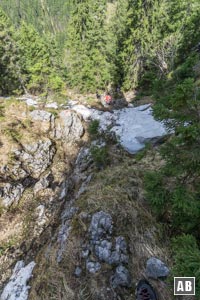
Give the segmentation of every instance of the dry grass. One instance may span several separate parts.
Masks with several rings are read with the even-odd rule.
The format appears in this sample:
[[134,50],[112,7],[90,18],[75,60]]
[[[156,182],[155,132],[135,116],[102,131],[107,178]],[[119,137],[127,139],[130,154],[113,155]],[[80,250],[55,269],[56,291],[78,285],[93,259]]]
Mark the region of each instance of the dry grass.
[[20,148],[20,144],[24,144],[28,143],[35,142],[41,134],[41,130],[29,120],[28,115],[28,108],[25,103],[19,102],[14,99],[9,100],[5,100],[0,103],[4,108],[4,117],[0,121],[0,166],[6,165],[10,161],[13,151]]
[[[158,154],[150,154],[139,162],[132,158],[124,158],[123,162],[115,166],[113,165],[96,174],[92,181],[89,185],[86,192],[77,200],[76,204],[79,208],[79,212],[74,218],[72,222],[72,229],[63,260],[61,264],[57,264],[55,260],[55,255],[57,247],[56,243],[52,244],[50,259],[46,260],[44,254],[46,250],[43,249],[37,259],[37,266],[35,270],[32,286],[30,300],[45,300],[49,299],[76,300],[81,300],[116,299],[112,290],[105,292],[105,287],[109,287],[109,278],[113,268],[103,263],[102,271],[92,276],[85,271],[84,261],[80,258],[81,246],[87,239],[87,229],[89,225],[89,221],[82,220],[80,216],[81,212],[93,213],[102,210],[108,212],[112,215],[114,223],[114,236],[123,235],[127,240],[129,247],[129,267],[133,280],[133,288],[129,290],[121,290],[123,297],[119,299],[130,300],[134,300],[134,286],[138,280],[145,277],[145,264],[147,259],[153,255],[169,263],[167,244],[150,212],[144,196],[143,185],[143,172],[148,168],[155,169],[161,162]],[[161,300],[168,300],[173,298],[171,294],[172,290],[165,283],[158,281],[150,281],[156,289]],[[83,269],[83,274],[79,279],[74,277],[73,273],[77,265],[81,265]]]
[[0,223],[0,233],[1,231],[0,239],[0,243],[1,245],[8,242],[10,240],[12,240],[16,238],[17,236],[18,240],[22,234],[23,230],[23,223],[19,215],[14,216],[11,214],[4,214],[1,216]]

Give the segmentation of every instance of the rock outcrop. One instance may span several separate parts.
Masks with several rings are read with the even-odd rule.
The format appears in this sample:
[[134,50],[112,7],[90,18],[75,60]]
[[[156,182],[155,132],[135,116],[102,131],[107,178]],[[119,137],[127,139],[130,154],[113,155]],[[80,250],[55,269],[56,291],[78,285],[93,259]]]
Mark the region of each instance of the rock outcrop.
[[33,177],[35,178],[39,178],[44,171],[49,167],[51,163],[56,150],[53,143],[50,139],[46,139],[44,140],[40,140],[35,143],[31,144],[28,144],[24,145],[24,149],[15,151],[14,153],[16,157],[16,159],[20,161],[22,164],[24,170]]
[[52,130],[54,130],[55,124],[55,118],[53,114],[49,112],[42,110],[35,110],[31,112],[29,116],[32,121],[37,122],[37,124],[39,127],[40,131],[44,132],[42,133],[47,133]]
[[89,241],[83,246],[82,251],[82,256],[86,261],[86,268],[88,272],[92,273],[96,273],[100,271],[103,263],[116,267],[114,275],[111,276],[110,281],[113,288],[116,288],[120,286],[127,287],[131,287],[131,277],[129,272],[127,268],[128,262],[128,255],[127,244],[124,237],[120,236],[116,237],[114,242],[113,239],[113,221],[111,215],[102,211],[95,213],[92,217],[89,229],[88,231],[89,235]]
[[75,112],[68,110],[64,110],[59,114],[59,118],[56,124],[55,133],[55,137],[58,139],[62,139],[64,143],[65,142],[72,143],[80,141],[80,139],[83,135],[84,134],[84,130],[82,122],[80,117]]
[[13,273],[9,281],[5,287],[0,297],[0,300],[27,300],[28,298],[28,294],[30,287],[28,284],[28,282],[32,276],[32,272],[35,266],[35,262],[31,262],[26,267],[24,261],[20,261],[18,262],[17,262],[13,271]]
[[[132,288],[136,282],[138,274],[144,273],[146,259],[154,254],[154,237],[144,237],[144,232],[149,232],[144,220],[144,228],[140,228],[139,203],[135,205],[136,199],[143,199],[139,189],[139,184],[135,187],[136,176],[134,167],[120,179],[122,169],[116,169],[116,177],[111,173],[111,178],[100,170],[96,171],[95,162],[91,148],[105,146],[104,134],[117,137],[120,144],[130,153],[134,153],[143,148],[146,142],[166,133],[163,125],[153,119],[150,106],[137,108],[129,107],[112,113],[100,111],[72,103],[70,108],[60,111],[53,114],[44,110],[37,109],[27,114],[32,123],[24,122],[24,114],[21,122],[27,130],[29,125],[29,137],[25,140],[17,140],[11,150],[9,160],[1,167],[0,174],[2,181],[0,185],[0,198],[3,209],[14,224],[21,222],[20,231],[15,230],[14,237],[10,235],[8,240],[6,234],[4,240],[11,242],[11,246],[6,246],[10,255],[5,252],[0,259],[0,265],[5,271],[0,282],[2,293],[0,300],[27,300],[29,292],[29,282],[34,268],[34,278],[30,283],[31,288],[30,299],[40,299],[40,287],[48,300],[49,280],[54,280],[64,282],[64,289],[61,283],[60,288],[65,298],[65,293],[75,300],[84,297],[90,299],[130,299],[132,295]],[[102,137],[79,149],[79,143],[84,134],[84,127],[88,120],[99,120],[99,129]],[[147,260],[146,275],[154,279],[166,277],[170,271],[162,262],[154,258]],[[126,155],[125,151],[110,139],[109,152],[112,148],[111,168],[106,170],[109,174],[115,166],[119,153],[123,152],[124,156],[120,158],[120,163]],[[32,262],[27,265],[22,261],[18,262],[10,278],[10,265],[22,258],[27,262]],[[95,179],[97,184],[90,199],[88,195],[92,183]],[[140,267],[135,260],[139,260],[140,256],[145,258]],[[16,219],[14,213],[8,214],[13,210],[11,206],[18,209]],[[137,238],[140,230],[142,238]],[[46,292],[42,284],[47,284]],[[124,180],[130,176],[132,181]],[[38,262],[36,266],[32,259]],[[61,280],[56,278],[61,274]],[[12,244],[15,237],[17,242]]]
[[0,199],[2,199],[2,206],[7,208],[13,204],[17,205],[22,195],[25,188],[24,188],[22,184],[15,184],[5,183],[7,184],[3,184],[3,186],[0,190]]

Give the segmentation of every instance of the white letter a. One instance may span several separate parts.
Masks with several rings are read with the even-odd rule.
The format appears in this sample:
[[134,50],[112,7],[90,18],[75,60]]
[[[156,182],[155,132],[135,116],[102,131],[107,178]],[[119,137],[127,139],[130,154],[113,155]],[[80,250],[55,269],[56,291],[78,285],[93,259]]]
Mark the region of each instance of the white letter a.
[[182,281],[178,281],[177,289],[178,293],[180,291],[184,292],[183,282]]

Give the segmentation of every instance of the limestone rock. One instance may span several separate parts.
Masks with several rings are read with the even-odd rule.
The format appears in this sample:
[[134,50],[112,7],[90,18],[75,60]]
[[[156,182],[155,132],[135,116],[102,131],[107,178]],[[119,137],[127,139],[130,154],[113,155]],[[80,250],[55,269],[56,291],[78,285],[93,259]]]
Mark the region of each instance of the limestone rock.
[[52,114],[46,111],[42,110],[35,110],[31,112],[30,115],[31,119],[35,121],[48,122],[50,122],[52,117],[55,117]]
[[58,104],[56,102],[52,102],[45,105],[47,106],[44,107],[49,108],[58,109]]
[[92,160],[90,149],[85,147],[82,147],[77,157],[76,162],[76,164],[75,162],[77,169],[78,167],[79,172],[83,172],[87,170],[88,166],[91,164]]
[[98,272],[101,268],[101,266],[99,262],[97,262],[87,261],[86,264],[86,268],[90,273],[94,273]]
[[118,237],[117,236],[116,241],[115,249],[112,250],[112,243],[106,240],[98,241],[97,241],[94,250],[95,248],[95,254],[98,258],[100,261],[105,262],[111,265],[118,265],[122,263],[128,264],[127,245],[125,239],[122,237]]
[[0,197],[2,200],[2,205],[5,207],[10,207],[13,203],[17,204],[19,201],[23,193],[24,189],[23,185],[21,184],[16,184],[12,185],[9,183],[7,183],[1,188],[0,193]]
[[50,174],[48,173],[47,175],[41,178],[40,179],[35,185],[34,188],[34,194],[36,194],[42,190],[46,189],[49,185],[50,183],[50,182],[49,178],[48,178]]
[[28,173],[23,169],[23,165],[22,162],[14,160],[15,161],[13,161],[7,165],[2,166],[0,170],[0,174],[6,178],[10,176],[14,179],[17,180],[26,178],[28,175]]
[[45,139],[47,140],[40,140],[35,143],[26,145],[24,145],[24,149],[15,151],[15,155],[19,161],[23,162],[23,167],[29,175],[30,175],[35,178],[39,178],[44,171],[49,167],[52,161],[53,157],[55,153],[55,148],[51,140],[49,139]]
[[111,278],[111,285],[114,287],[112,288],[122,287],[130,287],[131,285],[131,277],[129,272],[126,267],[125,267],[121,265],[117,267],[115,273]]
[[63,110],[59,115],[59,119],[56,124],[56,126],[55,135],[57,139],[64,139],[62,140],[66,142],[73,143],[79,141],[82,136],[84,132],[84,130],[81,119],[80,118],[75,112],[68,110]]
[[104,240],[100,242],[100,244],[95,246],[95,254],[99,259],[101,261],[108,262],[111,255],[111,253],[112,243],[106,240]]
[[113,233],[112,232],[112,218],[109,214],[102,211],[101,211],[99,212],[98,212],[93,215],[89,230],[91,237],[91,241],[94,242],[102,237],[108,233],[109,234]]
[[31,120],[38,123],[39,129],[41,131],[45,133],[47,133],[52,130],[53,132],[55,124],[55,122],[54,124],[55,118],[53,114],[43,110],[35,110],[31,112],[30,115]]
[[29,263],[26,267],[23,261],[18,261],[14,268],[13,273],[9,281],[5,287],[0,297],[1,300],[27,300],[28,298],[28,292],[30,288],[27,284],[32,275],[32,272],[35,266],[35,262],[33,262]]
[[152,257],[147,260],[146,271],[146,275],[151,278],[157,279],[158,278],[166,277],[168,276],[170,271],[169,270],[167,266],[160,260],[158,258]]
[[33,233],[34,233],[34,236],[38,236],[42,233],[43,229],[43,228],[47,222],[48,220],[47,216],[46,215],[46,210],[44,205],[39,205],[36,209],[35,211],[36,217],[35,225]]

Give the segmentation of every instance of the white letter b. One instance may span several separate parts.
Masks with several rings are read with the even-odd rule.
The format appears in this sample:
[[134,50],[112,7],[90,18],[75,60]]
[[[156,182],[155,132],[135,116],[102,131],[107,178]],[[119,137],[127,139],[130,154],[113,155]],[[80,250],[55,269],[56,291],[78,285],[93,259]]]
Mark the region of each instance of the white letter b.
[[192,291],[192,285],[191,281],[186,281],[185,284],[185,289],[187,292]]

